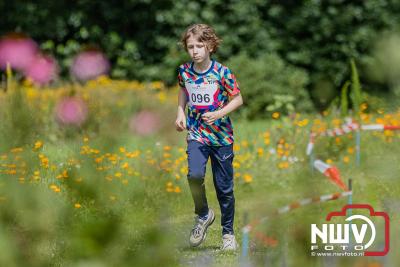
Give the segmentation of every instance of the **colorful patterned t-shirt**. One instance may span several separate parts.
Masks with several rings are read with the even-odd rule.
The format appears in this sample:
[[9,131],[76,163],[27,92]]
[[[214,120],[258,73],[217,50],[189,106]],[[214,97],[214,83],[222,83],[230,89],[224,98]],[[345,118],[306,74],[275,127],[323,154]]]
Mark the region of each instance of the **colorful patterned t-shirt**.
[[225,66],[212,59],[211,67],[205,73],[199,73],[194,70],[193,62],[186,63],[179,67],[178,79],[180,87],[186,93],[188,106],[187,117],[188,140],[195,140],[208,145],[217,146],[230,145],[234,142],[232,124],[229,117],[225,116],[217,120],[211,125],[206,124],[202,118],[202,114],[218,110],[224,107],[229,101],[229,97],[240,93],[239,86],[233,73]]

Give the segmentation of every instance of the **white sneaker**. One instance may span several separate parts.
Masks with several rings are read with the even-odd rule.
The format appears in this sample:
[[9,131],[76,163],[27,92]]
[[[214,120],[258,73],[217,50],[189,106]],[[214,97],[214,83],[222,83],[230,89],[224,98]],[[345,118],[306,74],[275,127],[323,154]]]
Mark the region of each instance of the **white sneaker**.
[[212,209],[209,209],[208,216],[207,214],[207,219],[203,220],[196,216],[195,220],[195,224],[190,234],[189,243],[192,247],[196,247],[200,245],[205,239],[207,230],[210,225],[214,222],[215,217],[214,213]]
[[237,243],[234,235],[228,234],[224,234],[222,238],[223,243],[221,249],[221,250],[228,251],[234,251],[238,248],[238,244]]

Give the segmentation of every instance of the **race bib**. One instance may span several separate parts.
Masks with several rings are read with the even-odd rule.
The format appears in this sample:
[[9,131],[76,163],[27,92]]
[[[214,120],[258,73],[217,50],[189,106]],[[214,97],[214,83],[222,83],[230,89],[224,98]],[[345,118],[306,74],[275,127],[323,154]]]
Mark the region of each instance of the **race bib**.
[[213,104],[214,100],[214,95],[217,91],[218,87],[217,83],[209,83],[195,84],[186,82],[185,85],[189,95],[189,103],[194,106],[208,106]]

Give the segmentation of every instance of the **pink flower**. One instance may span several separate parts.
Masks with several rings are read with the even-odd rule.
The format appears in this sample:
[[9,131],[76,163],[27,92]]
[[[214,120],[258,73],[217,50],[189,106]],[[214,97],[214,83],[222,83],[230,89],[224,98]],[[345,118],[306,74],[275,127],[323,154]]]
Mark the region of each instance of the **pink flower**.
[[21,34],[11,34],[4,37],[0,40],[0,68],[6,69],[7,61],[12,68],[20,71],[24,71],[33,61],[38,50],[36,43],[31,39]]
[[36,83],[40,85],[44,85],[47,84],[51,81],[56,79],[58,70],[58,67],[55,60],[49,56],[45,55],[37,54],[33,61],[31,63],[26,69],[24,73],[25,75],[31,79]]
[[74,58],[73,63],[70,70],[72,76],[81,81],[86,81],[92,79],[104,74],[108,73],[110,68],[110,64],[106,57],[101,51],[92,49],[93,50],[89,50],[81,52]]
[[130,130],[136,134],[144,136],[153,134],[159,130],[160,126],[160,119],[158,115],[150,111],[141,111],[132,117],[130,121],[129,126]]
[[57,104],[55,109],[56,111],[56,117],[59,122],[66,125],[73,125],[80,126],[86,119],[88,114],[88,110],[86,104],[82,99],[75,97],[68,97],[63,99]]

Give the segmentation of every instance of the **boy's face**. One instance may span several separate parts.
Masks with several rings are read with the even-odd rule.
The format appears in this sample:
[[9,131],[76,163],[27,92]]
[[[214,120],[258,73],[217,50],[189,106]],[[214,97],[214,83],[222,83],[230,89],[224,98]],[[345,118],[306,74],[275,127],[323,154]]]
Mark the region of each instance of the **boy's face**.
[[208,59],[210,59],[210,52],[208,48],[204,42],[198,41],[198,39],[196,36],[190,35],[188,39],[186,41],[187,50],[190,56],[195,63],[201,63]]

